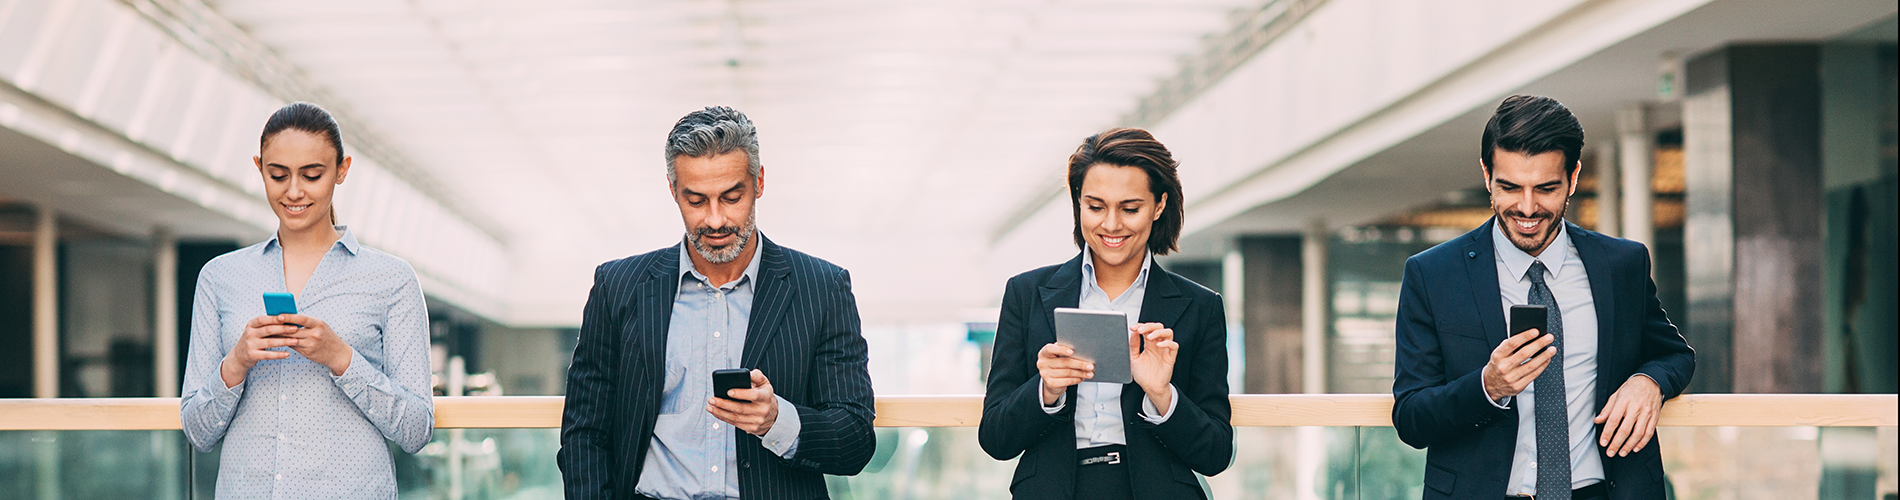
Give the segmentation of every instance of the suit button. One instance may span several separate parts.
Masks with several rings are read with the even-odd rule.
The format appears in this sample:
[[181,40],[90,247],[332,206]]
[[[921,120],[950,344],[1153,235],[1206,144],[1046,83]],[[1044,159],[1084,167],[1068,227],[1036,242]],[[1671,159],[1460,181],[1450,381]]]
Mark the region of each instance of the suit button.
[[744,468],[749,469],[750,467],[749,462],[741,462],[741,467]]
[[1610,489],[1614,489],[1616,488],[1616,484],[1612,479],[1611,481],[1607,481],[1607,488]]

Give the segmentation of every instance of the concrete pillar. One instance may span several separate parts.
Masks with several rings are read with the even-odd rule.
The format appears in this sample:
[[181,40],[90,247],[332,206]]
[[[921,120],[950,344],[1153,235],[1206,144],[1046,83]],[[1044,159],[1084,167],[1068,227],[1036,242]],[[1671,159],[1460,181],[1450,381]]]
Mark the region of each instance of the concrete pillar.
[[1302,235],[1301,298],[1302,340],[1302,392],[1309,394],[1327,393],[1326,376],[1327,334],[1330,317],[1331,291],[1327,266],[1328,243],[1330,234],[1323,219],[1315,219],[1309,223],[1306,232]]
[[1685,223],[1685,246],[1688,280],[1690,341],[1698,347],[1700,365],[1693,389],[1755,393],[1820,393],[1823,379],[1821,229],[1824,224],[1820,136],[1821,120],[1820,49],[1813,44],[1774,44],[1770,45],[1734,45],[1699,56],[1688,63],[1684,109],[1688,218]]
[[1612,142],[1601,142],[1596,145],[1592,168],[1597,178],[1597,225],[1595,229],[1599,233],[1614,237],[1619,237],[1623,234],[1621,215],[1623,211],[1621,193],[1623,189],[1621,182],[1620,167],[1617,156],[1616,144]]
[[1618,160],[1618,176],[1621,183],[1620,231],[1621,237],[1650,245],[1654,244],[1652,175],[1654,154],[1652,137],[1647,126],[1644,106],[1638,102],[1619,109],[1616,115]]
[[1245,288],[1244,257],[1237,244],[1232,244],[1230,249],[1224,254],[1221,263],[1222,280],[1221,287],[1228,331],[1229,370],[1228,381],[1230,390],[1236,392],[1244,392],[1246,385],[1246,368],[1248,364],[1248,338],[1243,319]]
[[1304,379],[1304,327],[1302,317],[1302,288],[1303,239],[1300,235],[1245,236],[1239,239],[1244,277],[1242,319],[1246,336],[1245,393],[1296,394],[1306,390]]
[[153,237],[154,261],[153,291],[154,371],[155,393],[157,397],[178,397],[180,388],[178,365],[178,292],[177,288],[178,248],[176,239],[169,229],[161,227],[155,230]]
[[41,207],[38,214],[33,247],[33,342],[34,398],[55,398],[59,396],[59,351],[57,247],[58,231],[56,213],[49,208]]

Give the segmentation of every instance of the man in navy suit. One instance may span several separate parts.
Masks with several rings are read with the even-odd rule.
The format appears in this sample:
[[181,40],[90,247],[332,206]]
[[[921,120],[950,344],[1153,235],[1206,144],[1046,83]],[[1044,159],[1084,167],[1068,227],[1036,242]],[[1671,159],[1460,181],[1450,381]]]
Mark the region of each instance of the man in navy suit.
[[[825,261],[775,244],[757,231],[755,201],[763,194],[764,180],[755,127],[744,114],[727,107],[710,107],[684,116],[669,134],[665,153],[668,183],[687,229],[681,244],[598,266],[568,379],[559,462],[568,498],[747,499],[808,499],[828,497],[822,474],[853,475],[862,470],[874,452],[873,395],[867,368],[867,350],[847,271]],[[714,394],[712,372],[732,368],[750,368],[750,387]]]
[[[1500,105],[1485,128],[1479,162],[1495,216],[1480,228],[1407,259],[1397,321],[1393,422],[1402,441],[1428,450],[1424,498],[1664,499],[1663,471],[1654,431],[1663,402],[1680,394],[1694,370],[1694,353],[1661,309],[1650,273],[1649,253],[1642,244],[1585,230],[1564,220],[1569,198],[1576,191],[1584,132],[1575,117],[1558,102],[1545,97],[1511,96]],[[1535,329],[1507,337],[1505,311],[1513,305],[1542,305],[1548,307],[1548,333]]]

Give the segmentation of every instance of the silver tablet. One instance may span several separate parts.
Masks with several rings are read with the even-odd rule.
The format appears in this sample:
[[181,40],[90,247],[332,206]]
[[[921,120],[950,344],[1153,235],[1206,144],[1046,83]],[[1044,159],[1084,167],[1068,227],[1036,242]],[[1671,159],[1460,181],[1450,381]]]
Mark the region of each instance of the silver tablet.
[[1055,308],[1054,313],[1057,342],[1075,350],[1074,357],[1095,363],[1094,377],[1088,381],[1126,384],[1133,382],[1127,343],[1130,335],[1126,314],[1116,311],[1087,310],[1072,308]]

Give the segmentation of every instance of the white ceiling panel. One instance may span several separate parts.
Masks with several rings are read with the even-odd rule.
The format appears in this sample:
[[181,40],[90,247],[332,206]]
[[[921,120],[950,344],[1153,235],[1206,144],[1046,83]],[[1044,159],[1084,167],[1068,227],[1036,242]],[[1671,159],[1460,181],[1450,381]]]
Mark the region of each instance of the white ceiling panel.
[[[971,1],[923,0],[409,1],[357,0],[314,2],[215,0],[207,3],[349,106],[353,117],[434,177],[479,218],[503,225],[516,270],[509,286],[516,317],[541,318],[542,323],[577,323],[594,264],[676,242],[682,229],[664,186],[661,149],[667,129],[683,114],[707,105],[730,105],[749,114],[759,126],[768,182],[760,226],[775,239],[845,265],[860,277],[858,295],[869,318],[888,311],[936,310],[941,317],[991,302],[1002,284],[982,282],[989,236],[1015,206],[1058,181],[1065,158],[1082,137],[1109,126],[1178,67],[1178,58],[1198,50],[1203,36],[1228,28],[1231,14],[1260,0]],[[953,258],[926,265],[900,249],[921,247]]]

